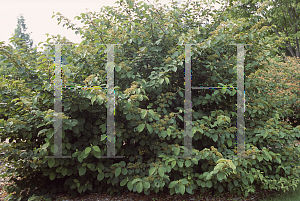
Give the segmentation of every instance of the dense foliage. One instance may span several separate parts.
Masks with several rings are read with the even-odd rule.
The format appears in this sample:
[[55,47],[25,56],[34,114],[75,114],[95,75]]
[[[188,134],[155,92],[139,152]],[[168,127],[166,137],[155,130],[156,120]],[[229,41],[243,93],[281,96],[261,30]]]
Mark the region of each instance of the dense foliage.
[[273,41],[279,39],[283,41],[280,48],[285,48],[285,53],[290,56],[296,57],[300,57],[299,40],[299,36],[300,32],[298,26],[300,20],[298,17],[300,13],[300,1],[296,0],[278,0],[274,1],[256,0],[244,0],[240,1],[236,0],[228,0],[232,6],[230,9],[227,9],[228,13],[234,18],[238,18],[242,17],[247,18],[251,18],[254,16],[265,19],[264,26],[271,28],[269,32],[270,36]]
[[[115,95],[116,109],[115,116],[116,144],[115,155],[125,158],[98,158],[106,155],[106,99],[104,90],[96,89],[63,89],[63,135],[62,154],[71,158],[52,159],[44,157],[53,155],[54,90],[53,86],[54,66],[42,53],[29,51],[25,45],[23,49],[15,50],[1,43],[0,51],[3,59],[2,64],[13,63],[9,67],[12,72],[19,74],[20,79],[16,80],[11,77],[1,78],[0,99],[7,104],[0,112],[6,114],[2,121],[1,141],[9,138],[10,144],[3,146],[10,165],[5,176],[11,176],[16,185],[6,187],[11,199],[27,200],[32,194],[53,197],[54,193],[65,191],[74,196],[91,192],[107,192],[112,194],[130,191],[148,194],[152,191],[174,194],[194,193],[194,189],[209,190],[220,192],[229,191],[247,196],[258,188],[285,190],[299,184],[299,149],[290,145],[300,134],[299,123],[292,125],[283,120],[287,117],[292,117],[299,108],[299,63],[294,59],[289,63],[277,57],[273,58],[276,53],[272,49],[276,44],[267,44],[263,37],[266,30],[256,19],[229,20],[217,11],[212,11],[195,2],[190,2],[192,7],[173,8],[167,13],[164,8],[133,1],[120,1],[118,8],[105,7],[98,13],[86,13],[76,17],[88,26],[78,28],[58,12],[56,16],[58,21],[82,35],[84,41],[78,45],[62,46],[62,54],[66,57],[69,64],[63,66],[63,84],[70,86],[106,86],[106,74],[105,70],[107,57],[104,44],[122,44],[115,47]],[[177,44],[200,43],[192,47],[192,86],[237,86],[236,68],[237,54],[235,43],[254,44],[245,48],[245,78],[246,108],[245,115],[246,155],[254,157],[243,158],[235,157],[236,145],[236,90],[228,88],[192,91],[193,124],[193,158],[175,158],[184,153],[183,139],[184,135],[183,117],[184,113],[184,45]],[[201,20],[209,14],[215,18],[214,23],[203,28],[198,20],[194,20],[195,12]],[[68,43],[65,38],[53,37],[46,40],[47,45],[51,39],[59,43]],[[178,21],[182,22],[190,29],[182,29]],[[49,56],[54,57],[53,45]],[[16,38],[11,38],[11,42],[15,42]]]

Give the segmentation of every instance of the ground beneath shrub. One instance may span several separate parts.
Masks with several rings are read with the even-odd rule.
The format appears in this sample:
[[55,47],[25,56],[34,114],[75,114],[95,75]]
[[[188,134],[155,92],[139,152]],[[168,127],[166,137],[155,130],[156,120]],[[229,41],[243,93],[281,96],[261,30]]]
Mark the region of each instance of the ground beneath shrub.
[[[64,194],[56,194],[54,201],[80,201],[84,200],[84,201],[88,200],[93,201],[118,201],[116,200],[123,201],[141,201],[139,200],[148,201],[160,201],[164,200],[173,201],[193,201],[191,200],[198,201],[226,201],[233,200],[238,201],[236,200],[243,201],[257,201],[261,200],[267,196],[274,196],[278,195],[278,191],[274,190],[256,189],[256,193],[252,194],[245,199],[240,196],[236,195],[231,195],[227,192],[217,196],[212,193],[203,193],[199,190],[195,190],[194,196],[189,194],[181,195],[171,195],[167,193],[160,193],[156,194],[155,192],[150,193],[148,196],[143,194],[134,193],[130,192],[126,193],[125,192],[120,196],[116,196],[112,197],[106,193],[100,193],[102,194],[97,193],[91,194],[81,197],[71,198],[71,196]],[[4,201],[4,198],[8,195],[3,188],[3,186],[8,184],[11,185],[14,183],[8,183],[8,178],[0,178],[0,201]],[[5,161],[0,161],[0,175],[4,173],[5,169]],[[295,145],[298,146],[300,143],[300,141],[295,141]]]
[[[182,195],[181,194],[177,195],[171,195],[167,193],[163,193],[159,192],[157,195],[155,192],[150,193],[148,196],[142,193],[141,194],[130,192],[124,193],[120,196],[111,196],[106,193],[96,193],[90,194],[80,197],[80,196],[73,198],[69,195],[60,193],[56,194],[53,201],[142,201],[140,200],[147,201],[160,201],[164,200],[169,201],[212,201],[227,201],[231,200],[238,201],[257,201],[261,200],[267,196],[274,196],[278,195],[278,191],[272,190],[268,190],[256,189],[256,193],[252,194],[244,199],[243,197],[236,195],[238,194],[232,195],[229,192],[223,193],[218,196],[213,193],[203,193],[199,190],[195,190],[193,195],[188,194]],[[12,182],[8,183],[8,178],[0,178],[0,201],[3,201],[6,196],[8,195],[3,188],[4,185],[12,185]],[[3,164],[0,164],[0,175],[4,169]]]
[[164,201],[162,200],[171,201],[227,201],[231,200],[238,201],[258,201],[262,199],[266,196],[274,196],[279,193],[274,190],[258,190],[256,193],[249,196],[245,199],[236,195],[230,195],[230,193],[224,193],[219,196],[215,196],[210,193],[203,193],[199,190],[195,191],[194,195],[184,194],[186,195],[179,195],[161,194],[163,193],[157,194],[154,192],[149,194],[148,196],[146,195],[135,193],[124,193],[120,196],[113,197],[105,193],[101,194],[92,194],[82,197],[70,198],[69,196],[62,194],[57,196],[53,201],[80,201],[84,200],[103,201],[142,201],[140,200],[147,201]]
[[[276,196],[278,193],[278,191],[272,190],[263,190],[257,189],[257,191],[244,199],[243,197],[235,195],[230,195],[230,193],[223,193],[218,196],[214,195],[211,193],[203,193],[199,190],[195,190],[193,195],[186,194],[184,195],[171,195],[166,193],[164,194],[160,193],[156,194],[155,192],[151,193],[147,196],[147,195],[129,192],[128,193],[124,193],[120,196],[111,196],[106,193],[97,193],[89,194],[81,197],[79,196],[72,199],[70,195],[62,194],[57,194],[53,200],[54,201],[164,201],[162,200],[169,201],[230,201],[228,200],[237,201],[259,201],[263,199],[267,196]],[[3,183],[1,183],[0,190],[0,200],[3,201],[8,194],[4,191],[2,187]]]

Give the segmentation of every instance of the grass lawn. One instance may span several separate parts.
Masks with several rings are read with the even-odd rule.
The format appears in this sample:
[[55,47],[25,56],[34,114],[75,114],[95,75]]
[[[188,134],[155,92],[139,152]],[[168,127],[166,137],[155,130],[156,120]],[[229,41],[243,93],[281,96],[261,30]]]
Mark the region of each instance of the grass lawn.
[[297,189],[296,187],[295,191],[292,189],[291,188],[288,192],[282,193],[284,192],[280,192],[275,195],[271,196],[268,196],[264,199],[261,201],[296,201],[300,200],[300,186],[298,183]]

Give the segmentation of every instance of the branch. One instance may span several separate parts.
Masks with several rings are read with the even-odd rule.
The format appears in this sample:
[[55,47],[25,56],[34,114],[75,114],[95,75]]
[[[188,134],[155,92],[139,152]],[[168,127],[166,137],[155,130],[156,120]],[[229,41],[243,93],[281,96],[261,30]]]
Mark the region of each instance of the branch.
[[288,8],[288,12],[292,20],[293,18],[295,21],[295,19],[292,15],[290,11],[290,9],[293,10],[292,7],[290,4],[291,7]]
[[[96,26],[94,25],[94,21],[92,20],[91,22],[92,22],[92,26],[95,28],[96,32],[99,34],[101,42],[102,41],[102,44],[105,44],[105,42],[104,42],[102,37],[103,35],[102,35],[102,32],[100,32],[100,34],[99,33],[98,29],[96,28]],[[100,35],[101,35],[101,36]]]
[[[156,8],[153,7],[154,10],[158,13],[161,18],[162,22],[163,21],[162,17],[158,11],[157,12]],[[161,24],[157,23],[163,32],[166,34],[166,33],[160,25]],[[148,4],[152,4],[148,1],[150,0],[146,0],[150,3]],[[156,20],[155,19],[155,21],[156,21]]]
[[299,46],[299,42],[297,36],[296,38],[296,49],[297,47],[296,52],[296,56],[299,57],[300,57]]
[[[295,55],[292,49],[291,45],[286,42],[286,45],[288,49],[293,56]],[[275,27],[272,26],[273,29],[276,34],[280,37],[281,37],[281,36],[275,28]]]
[[152,41],[153,45],[154,44],[154,40],[153,31],[152,22],[151,24],[151,29]]
[[[286,4],[286,6],[289,14],[292,20],[293,17],[291,15],[289,8],[287,6]],[[282,10],[284,11],[285,15],[287,18],[287,14],[284,8]],[[289,22],[292,28],[292,25],[290,21]],[[286,24],[286,18],[285,19],[284,17],[285,22]],[[287,29],[287,28],[286,27],[286,29]]]

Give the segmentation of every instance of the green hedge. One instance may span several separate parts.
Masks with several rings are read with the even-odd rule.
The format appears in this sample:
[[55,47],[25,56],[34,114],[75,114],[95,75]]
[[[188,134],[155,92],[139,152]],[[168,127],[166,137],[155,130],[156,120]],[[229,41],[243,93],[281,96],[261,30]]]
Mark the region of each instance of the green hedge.
[[[105,92],[100,90],[64,89],[62,102],[63,120],[63,134],[62,154],[71,158],[50,159],[45,156],[53,156],[54,111],[53,64],[48,62],[43,53],[33,53],[26,51],[26,47],[18,51],[2,44],[0,52],[7,55],[7,62],[12,62],[11,72],[19,75],[21,79],[1,78],[0,94],[1,100],[7,104],[1,112],[7,114],[6,120],[2,120],[4,128],[1,132],[1,141],[9,138],[10,144],[1,147],[6,152],[4,156],[14,168],[9,168],[4,176],[14,176],[10,181],[15,181],[15,185],[5,187],[10,194],[9,200],[27,200],[32,194],[53,197],[56,192],[67,192],[73,196],[94,192],[106,192],[120,195],[124,190],[148,194],[153,191],[174,194],[193,193],[195,189],[225,191],[246,195],[254,192],[256,187],[285,190],[298,184],[299,164],[299,149],[288,146],[276,149],[282,145],[289,145],[296,137],[300,137],[299,126],[292,126],[280,120],[295,113],[293,105],[299,96],[299,90],[292,88],[288,89],[295,95],[290,95],[287,91],[275,97],[266,92],[287,88],[287,83],[283,83],[264,80],[268,77],[274,78],[275,74],[267,74],[269,69],[275,70],[283,61],[276,65],[267,59],[265,46],[249,46],[245,61],[245,73],[246,109],[245,114],[246,158],[236,157],[236,89],[192,90],[193,114],[193,158],[175,158],[183,155],[184,119],[184,47],[176,44],[181,43],[199,43],[204,42],[208,45],[205,49],[192,45],[193,86],[217,86],[221,83],[225,86],[236,86],[236,47],[229,44],[236,43],[264,42],[259,37],[251,38],[247,37],[239,38],[240,30],[249,30],[251,23],[238,24],[241,29],[223,30],[218,29],[219,22],[202,29],[192,29],[183,33],[177,19],[184,12],[178,9],[167,16],[162,7],[154,8],[142,3],[133,4],[122,4],[120,11],[104,8],[101,14],[91,13],[77,16],[91,26],[77,30],[85,40],[78,46],[62,46],[62,54],[67,55],[69,65],[63,66],[63,85],[74,86],[85,84],[89,86],[106,86],[106,75],[105,71],[106,59],[105,47],[98,44],[123,44],[115,47],[115,129],[116,133],[115,154],[125,158],[99,158],[107,155],[106,138],[106,114],[107,110]],[[294,80],[299,80],[299,76],[288,65],[281,76],[288,78],[292,75]],[[184,20],[193,27],[199,26],[190,13]],[[56,14],[60,23],[64,19],[66,26],[75,30],[74,26],[59,14]],[[130,19],[135,12],[143,21]],[[65,43],[65,39],[52,37],[58,42]],[[200,7],[195,4],[191,11],[199,11]],[[143,8],[152,13],[147,15]],[[218,30],[218,38],[213,38]]]

